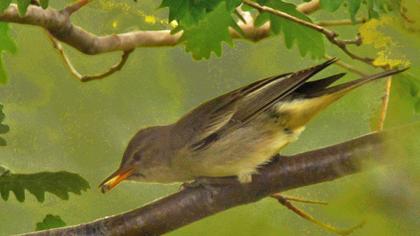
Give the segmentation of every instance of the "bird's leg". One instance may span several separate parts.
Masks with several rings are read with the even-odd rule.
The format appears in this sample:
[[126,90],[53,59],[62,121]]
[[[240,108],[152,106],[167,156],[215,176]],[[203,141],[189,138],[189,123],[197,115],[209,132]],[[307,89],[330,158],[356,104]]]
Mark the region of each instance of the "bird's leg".
[[325,205],[327,203],[323,202],[313,201],[290,197],[285,197],[278,193],[270,196],[274,198],[281,204],[301,217],[317,225],[326,230],[339,235],[347,235],[351,234],[355,230],[362,227],[365,223],[366,222],[362,222],[352,227],[345,229],[340,229],[326,223],[324,223],[314,218],[314,217],[300,209],[294,206],[290,201],[302,202],[306,203],[317,204],[321,204]]
[[186,182],[181,185],[181,189],[192,188],[202,187],[207,188],[216,187],[216,186],[233,184],[234,183],[238,183],[237,179],[234,177],[197,177],[194,181],[190,182]]

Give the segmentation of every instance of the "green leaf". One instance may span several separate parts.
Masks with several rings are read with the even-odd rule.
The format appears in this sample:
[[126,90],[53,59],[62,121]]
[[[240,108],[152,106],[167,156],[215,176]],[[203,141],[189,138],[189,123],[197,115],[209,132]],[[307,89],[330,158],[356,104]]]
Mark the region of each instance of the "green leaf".
[[222,41],[226,42],[232,46],[232,40],[229,33],[228,27],[236,24],[233,19],[231,14],[226,7],[226,4],[222,2],[211,12],[206,15],[199,23],[193,26],[184,28],[183,40],[185,41],[186,51],[191,52],[195,59],[209,58],[212,51],[219,56],[221,55],[222,47]]
[[[8,132],[9,130],[9,126],[2,124],[3,121],[5,117],[5,114],[3,112],[3,105],[0,104],[0,134],[3,134]],[[6,146],[7,144],[6,140],[0,137],[0,146]]]
[[[321,58],[325,52],[324,43],[322,34],[314,30],[302,25],[272,14],[264,12],[257,17],[256,22],[260,25],[267,21],[271,21],[271,31],[275,34],[283,33],[286,46],[289,49],[296,43],[302,56],[310,54],[312,58]],[[296,10],[296,6],[290,3],[283,2],[279,0],[258,0],[259,4],[271,7],[275,9],[279,10],[306,21],[312,22],[309,17]]]
[[0,165],[0,177],[4,175],[6,175],[10,173],[10,171],[7,167]]
[[0,0],[0,13],[4,11],[10,4],[12,1],[13,0]]
[[21,202],[25,201],[25,190],[34,195],[39,202],[43,202],[45,198],[45,193],[49,192],[64,200],[68,200],[69,196],[69,193],[81,194],[81,191],[86,191],[89,187],[88,182],[77,174],[62,171],[60,172],[42,172],[30,174],[18,174],[10,173],[0,176],[0,193],[2,198],[6,201],[9,197],[9,192],[13,192],[17,200]]
[[321,8],[325,9],[332,12],[336,11],[342,4],[344,0],[320,0],[320,4]]
[[169,21],[177,20],[180,26],[189,26],[197,24],[198,22],[206,16],[206,13],[212,11],[217,5],[220,1],[195,0],[163,0],[160,6],[161,8],[165,7],[169,7]]
[[[397,1],[383,0],[366,0],[366,6],[369,18],[378,18],[381,12],[385,13],[391,10],[392,8],[396,9],[400,8],[395,6]],[[320,4],[321,8],[329,11],[334,12],[343,4],[344,0],[320,0]],[[349,15],[353,22],[355,21],[355,17],[361,6],[362,0],[345,0],[347,4]]]
[[227,9],[229,10],[233,10],[239,6],[242,2],[241,0],[225,0]]
[[14,42],[12,38],[10,37],[9,32],[10,29],[7,23],[0,22],[0,84],[5,84],[7,81],[7,76],[3,63],[3,56],[4,52],[16,53],[16,47]]
[[394,76],[392,83],[391,91],[388,110],[385,122],[386,127],[393,127],[398,126],[402,124],[408,123],[420,120],[420,111],[419,107],[420,99],[420,79],[419,75],[420,71],[419,69],[411,68],[410,70],[402,74]]
[[0,134],[3,134],[8,132],[9,131],[9,127],[6,125],[0,124]]
[[36,225],[36,231],[45,230],[49,229],[62,227],[66,226],[66,223],[62,220],[60,216],[56,215],[47,214],[44,218],[42,222],[38,222]]
[[49,4],[49,0],[40,0],[40,4],[43,9],[46,9],[47,8]]
[[20,15],[22,15],[22,16],[26,14],[27,9],[31,2],[31,0],[17,0],[17,3]]
[[206,17],[208,13],[212,12],[220,3],[225,2],[227,10],[231,12],[238,6],[241,4],[241,0],[180,0],[163,0],[161,3],[160,8],[169,7],[169,21],[176,20],[181,27],[186,27],[193,26],[199,23],[199,21]]
[[348,0],[348,9],[352,22],[355,22],[356,18],[355,18],[358,11],[359,11],[362,0]]

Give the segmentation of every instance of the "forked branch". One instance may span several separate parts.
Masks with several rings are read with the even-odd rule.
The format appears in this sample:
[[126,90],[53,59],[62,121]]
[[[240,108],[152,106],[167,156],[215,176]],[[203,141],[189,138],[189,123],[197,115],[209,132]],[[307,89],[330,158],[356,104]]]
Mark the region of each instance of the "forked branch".
[[372,58],[364,57],[357,55],[349,50],[347,46],[348,44],[352,44],[361,43],[359,39],[353,40],[344,40],[338,39],[338,35],[336,32],[326,28],[320,25],[306,21],[286,13],[276,9],[266,6],[261,5],[256,2],[249,0],[242,0],[243,3],[261,12],[265,12],[281,17],[312,29],[317,31],[321,33],[334,45],[338,47],[346,54],[353,59],[361,61],[374,67]]

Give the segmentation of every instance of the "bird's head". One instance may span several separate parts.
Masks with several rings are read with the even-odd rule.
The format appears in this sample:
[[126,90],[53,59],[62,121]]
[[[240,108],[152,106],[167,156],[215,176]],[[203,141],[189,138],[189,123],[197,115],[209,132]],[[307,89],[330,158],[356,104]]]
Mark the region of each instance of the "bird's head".
[[104,194],[105,193],[113,188],[123,180],[132,180],[144,182],[150,181],[147,176],[152,177],[161,167],[165,163],[162,160],[162,143],[164,140],[165,127],[160,126],[158,127],[151,127],[143,129],[136,133],[129,143],[125,151],[121,162],[119,168],[102,182],[99,186]]

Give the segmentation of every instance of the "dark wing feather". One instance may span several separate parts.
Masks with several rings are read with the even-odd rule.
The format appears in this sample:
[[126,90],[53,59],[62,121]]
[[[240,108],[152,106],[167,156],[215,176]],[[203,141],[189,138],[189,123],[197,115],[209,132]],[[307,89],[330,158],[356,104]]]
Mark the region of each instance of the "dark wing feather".
[[194,150],[201,149],[206,147],[219,138],[219,137],[233,128],[244,124],[250,121],[279,101],[290,94],[304,84],[309,78],[336,61],[334,58],[319,65],[294,73],[289,73],[271,77],[258,81],[204,103],[186,115],[175,124],[176,133],[179,137],[176,138],[176,145],[183,145],[187,144]]
[[293,92],[293,95],[298,96],[302,96],[306,97],[310,94],[315,93],[321,91],[325,89],[336,81],[343,77],[346,73],[338,73],[340,74],[333,75],[329,77],[313,81],[306,82],[301,86]]
[[244,123],[248,122],[260,114],[268,109],[273,105],[293,92],[305,83],[311,77],[336,61],[336,59],[331,59],[319,65],[278,78],[271,81],[265,85],[251,91],[239,101],[238,108],[232,119]]

